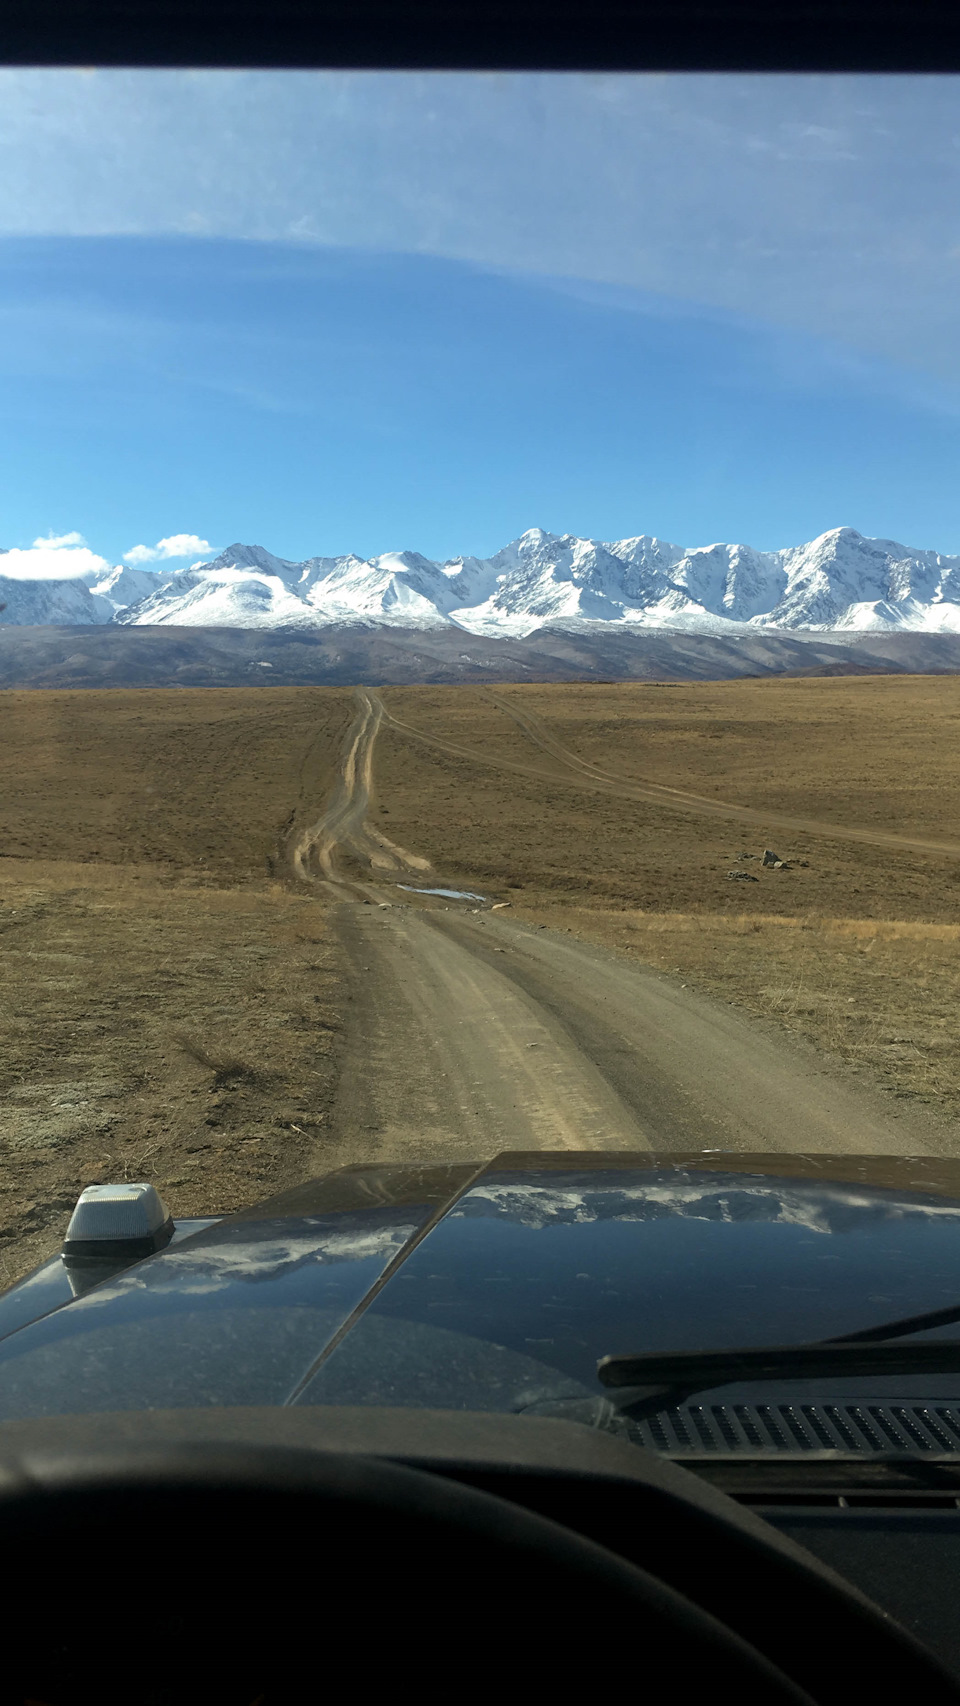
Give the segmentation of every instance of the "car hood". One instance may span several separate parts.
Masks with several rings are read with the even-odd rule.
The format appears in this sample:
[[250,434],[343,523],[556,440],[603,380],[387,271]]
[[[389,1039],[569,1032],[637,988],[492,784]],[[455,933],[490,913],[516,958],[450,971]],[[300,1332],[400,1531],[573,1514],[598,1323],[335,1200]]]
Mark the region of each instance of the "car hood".
[[960,1161],[791,1155],[507,1153],[484,1165],[347,1168],[236,1215],[181,1231],[177,1243],[72,1299],[58,1257],[0,1300],[0,1420],[43,1414],[210,1405],[383,1404],[523,1412],[597,1393],[596,1362],[603,1354],[804,1341],[830,1337],[960,1303]]

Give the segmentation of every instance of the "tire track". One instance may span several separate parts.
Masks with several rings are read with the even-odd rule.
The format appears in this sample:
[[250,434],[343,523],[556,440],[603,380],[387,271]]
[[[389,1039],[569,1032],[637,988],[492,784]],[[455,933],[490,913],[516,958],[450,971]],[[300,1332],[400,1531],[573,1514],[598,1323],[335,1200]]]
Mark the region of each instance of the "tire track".
[[[348,1004],[346,1046],[332,1128],[341,1163],[353,1160],[481,1159],[507,1147],[541,1150],[650,1149],[651,1129],[621,1097],[604,1072],[571,1037],[565,1024],[503,972],[504,963],[433,929],[434,913],[402,904],[383,912],[360,905],[339,908],[338,936],[352,973],[353,997]],[[323,1156],[318,1152],[314,1164],[323,1171]]]
[[616,798],[654,803],[676,811],[748,823],[765,831],[774,827],[807,833],[840,841],[877,846],[896,851],[931,853],[960,858],[960,843],[897,835],[882,831],[836,824],[710,798],[643,779],[619,776],[581,758],[569,750],[537,716],[492,692],[489,697],[520,727],[534,745],[554,760],[559,769],[551,770],[498,756],[495,752],[474,750],[431,734],[392,714],[375,693],[369,696],[380,706],[382,719],[404,737],[417,744],[469,762],[554,784],[562,781],[589,791],[611,794]]
[[299,834],[290,852],[294,874],[302,880],[314,880],[318,874],[329,881],[339,881],[333,856],[338,848],[348,850],[378,873],[426,873],[432,868],[427,860],[405,850],[367,822],[373,789],[373,760],[376,740],[385,710],[377,696],[360,688],[357,692],[358,710],[343,743],[339,778],[331,800],[319,819]]

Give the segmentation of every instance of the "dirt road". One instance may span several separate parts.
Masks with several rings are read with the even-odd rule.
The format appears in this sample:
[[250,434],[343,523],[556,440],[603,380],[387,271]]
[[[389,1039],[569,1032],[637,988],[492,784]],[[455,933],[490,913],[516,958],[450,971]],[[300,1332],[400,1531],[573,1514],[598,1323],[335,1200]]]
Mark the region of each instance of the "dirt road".
[[[326,811],[296,846],[293,862],[301,877],[318,876],[338,902],[333,915],[351,973],[342,1079],[331,1129],[339,1160],[486,1156],[500,1149],[698,1149],[929,1154],[948,1152],[945,1127],[921,1109],[900,1113],[881,1094],[843,1080],[814,1050],[788,1043],[776,1032],[598,945],[469,906],[430,899],[421,873],[422,895],[407,901],[398,885],[417,866],[417,857],[388,842],[367,823],[377,728],[388,714],[376,694],[364,689],[344,749],[341,781]],[[368,865],[371,882],[345,877],[334,862],[337,845]],[[574,769],[578,761],[534,725],[532,737]],[[313,1157],[319,1171],[332,1164],[328,1144]]]
[[[471,915],[407,906],[376,907],[343,903],[336,925],[352,970],[345,1053],[338,1101],[331,1123],[345,1160],[488,1156],[501,1149],[711,1149],[842,1153],[935,1154],[950,1152],[945,1128],[920,1110],[899,1114],[881,1095],[842,1081],[813,1050],[789,1045],[781,1036],[655,972],[632,966],[610,950],[489,914]],[[313,1158],[329,1166],[328,1149]]]
[[431,869],[429,861],[407,851],[390,840],[366,820],[371,796],[374,743],[385,711],[381,700],[373,692],[357,691],[358,712],[344,739],[340,776],[332,797],[318,821],[297,835],[291,851],[293,869],[299,878],[308,876],[308,864],[314,862],[326,879],[335,879],[333,853],[337,846],[348,848],[376,872],[404,871],[423,874]]

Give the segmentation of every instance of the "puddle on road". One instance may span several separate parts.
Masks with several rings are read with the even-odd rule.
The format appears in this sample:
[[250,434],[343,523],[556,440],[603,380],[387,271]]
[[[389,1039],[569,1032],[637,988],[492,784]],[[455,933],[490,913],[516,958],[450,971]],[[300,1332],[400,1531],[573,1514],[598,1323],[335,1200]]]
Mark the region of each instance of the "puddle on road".
[[412,885],[398,884],[396,886],[404,891],[453,899],[472,901],[487,904],[488,897],[467,891],[461,891],[445,888],[423,888]]

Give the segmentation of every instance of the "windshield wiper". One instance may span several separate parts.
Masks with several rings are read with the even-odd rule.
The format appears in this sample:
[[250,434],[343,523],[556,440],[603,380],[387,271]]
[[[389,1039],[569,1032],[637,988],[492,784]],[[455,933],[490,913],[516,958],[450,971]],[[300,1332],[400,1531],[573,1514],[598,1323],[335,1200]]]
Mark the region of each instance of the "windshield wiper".
[[904,1318],[828,1340],[810,1343],[696,1351],[604,1356],[597,1365],[601,1384],[621,1394],[616,1408],[638,1420],[678,1404],[697,1393],[725,1385],[756,1381],[910,1375],[960,1372],[960,1340],[927,1341],[909,1345],[890,1343],[903,1336],[960,1321],[960,1306]]

